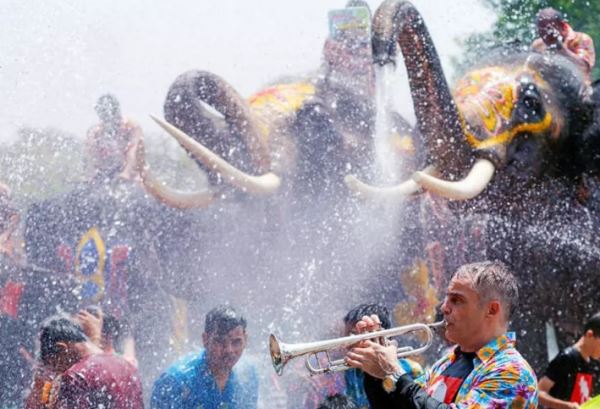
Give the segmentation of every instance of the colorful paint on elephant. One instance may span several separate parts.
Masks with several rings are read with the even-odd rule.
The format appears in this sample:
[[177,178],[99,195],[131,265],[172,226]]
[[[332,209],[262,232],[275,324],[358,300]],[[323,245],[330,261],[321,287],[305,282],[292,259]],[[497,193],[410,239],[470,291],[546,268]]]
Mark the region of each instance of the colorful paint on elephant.
[[519,93],[519,85],[528,77],[535,77],[537,85],[542,81],[538,74],[529,70],[516,72],[504,67],[494,66],[471,72],[458,83],[455,90],[455,100],[458,105],[468,124],[464,125],[467,141],[474,149],[486,149],[497,145],[510,143],[515,136],[524,132],[540,133],[546,130],[552,125],[552,115],[548,112],[538,121],[514,125],[513,115]]
[[273,123],[273,117],[284,117],[298,111],[309,99],[313,98],[316,92],[315,86],[309,82],[296,82],[298,83],[279,84],[265,89],[254,95],[249,98],[249,103],[253,112],[255,112],[259,120],[259,127],[264,138],[267,139],[271,130],[268,126]]
[[80,294],[85,304],[93,304],[100,303],[117,317],[121,317],[127,311],[128,291],[127,285],[128,271],[127,263],[130,257],[131,250],[129,245],[121,243],[111,243],[107,245],[100,232],[95,226],[82,235],[75,247],[62,243],[57,250],[59,258],[64,262],[65,270],[73,274],[78,281]]

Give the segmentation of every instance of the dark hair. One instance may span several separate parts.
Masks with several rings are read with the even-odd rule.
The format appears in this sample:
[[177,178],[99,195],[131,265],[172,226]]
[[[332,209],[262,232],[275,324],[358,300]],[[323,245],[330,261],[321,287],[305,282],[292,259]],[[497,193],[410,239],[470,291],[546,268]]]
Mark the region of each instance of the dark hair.
[[358,407],[353,400],[346,396],[338,393],[334,395],[328,396],[316,409],[358,409]]
[[484,261],[460,266],[453,276],[453,278],[467,278],[471,283],[473,288],[478,294],[482,302],[486,302],[493,299],[497,299],[502,303],[506,313],[505,319],[508,321],[518,301],[518,284],[516,278],[505,264],[499,261]]
[[600,312],[598,312],[588,319],[584,326],[584,333],[588,331],[588,330],[592,330],[593,333],[595,337],[600,337]]
[[111,314],[103,311],[101,307],[96,305],[90,305],[84,309],[99,319],[102,315],[102,325],[101,334],[104,338],[112,340],[116,340],[119,336],[121,331],[121,326],[119,320]]
[[205,320],[205,327],[204,329],[205,333],[211,333],[226,334],[237,326],[241,326],[245,331],[247,323],[245,318],[232,307],[222,305],[214,308],[207,313]]
[[100,115],[108,115],[112,116],[120,111],[120,105],[118,99],[114,95],[110,94],[105,94],[100,96],[95,104],[95,108],[96,112]]
[[543,22],[545,23],[549,22],[558,23],[566,22],[565,21],[563,14],[557,10],[551,7],[549,7],[541,10],[537,13],[536,18],[536,26]]
[[380,319],[382,328],[387,329],[391,327],[391,322],[389,310],[384,306],[380,304],[360,304],[349,311],[344,318],[344,324],[354,326],[357,322],[361,320],[363,316],[377,315]]
[[81,326],[70,318],[63,314],[58,314],[46,319],[42,324],[39,337],[40,343],[40,359],[44,364],[48,364],[50,359],[57,355],[60,351],[56,344],[59,342],[86,342],[87,338]]

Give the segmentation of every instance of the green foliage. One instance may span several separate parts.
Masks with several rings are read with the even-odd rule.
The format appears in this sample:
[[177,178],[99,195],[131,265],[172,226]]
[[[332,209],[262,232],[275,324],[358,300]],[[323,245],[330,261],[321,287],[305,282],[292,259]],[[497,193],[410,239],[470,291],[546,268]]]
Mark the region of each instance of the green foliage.
[[81,180],[83,171],[82,159],[83,143],[75,137],[55,129],[43,129],[23,128],[18,131],[18,139],[12,144],[3,146],[0,150],[0,174],[3,175],[2,180],[10,186],[15,200],[25,206],[35,201],[41,200],[67,191],[76,181]]
[[[498,19],[489,32],[472,35],[462,42],[465,52],[461,58],[453,61],[459,72],[479,58],[491,47],[511,42],[519,39],[525,48],[538,36],[535,29],[535,15],[541,8],[552,7],[562,12],[574,30],[587,33],[594,40],[597,56],[600,48],[600,27],[598,23],[600,15],[600,1],[594,0],[481,0],[491,11],[497,14]],[[600,68],[597,63],[592,75],[593,79],[600,77]]]
[[[56,129],[37,129],[25,127],[18,131],[16,140],[10,144],[0,145],[0,180],[10,186],[15,204],[22,209],[33,203],[69,192],[75,185],[88,179],[92,172],[86,162],[83,139]],[[147,158],[156,177],[174,187],[193,191],[206,189],[206,176],[179,146],[167,136],[148,135]]]

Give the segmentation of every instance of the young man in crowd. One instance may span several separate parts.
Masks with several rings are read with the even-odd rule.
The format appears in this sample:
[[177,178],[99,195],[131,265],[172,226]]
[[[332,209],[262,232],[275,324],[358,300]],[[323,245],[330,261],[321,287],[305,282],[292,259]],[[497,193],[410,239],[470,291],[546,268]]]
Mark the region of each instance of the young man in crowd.
[[[76,315],[76,319],[82,327],[87,337],[102,349],[106,353],[118,354],[137,368],[138,364],[135,352],[135,342],[128,330],[126,321],[119,320],[110,313],[105,313],[100,306],[89,306],[81,310]],[[117,352],[117,343],[120,347]]]
[[93,178],[102,178],[118,176],[127,180],[135,180],[139,177],[136,167],[136,150],[144,135],[139,125],[130,119],[124,118],[121,112],[119,101],[113,94],[105,94],[98,98],[95,109],[101,122],[88,131],[86,139],[87,156],[92,162],[95,174]]
[[539,396],[541,405],[548,408],[557,409],[576,409],[591,397],[593,388],[593,370],[590,364],[590,359],[600,359],[600,313],[596,313],[585,323],[583,334],[576,343],[559,353],[550,363],[546,371],[539,381]]
[[[433,365],[431,369],[414,381],[406,373],[397,362],[397,346],[385,345],[366,340],[350,350],[346,357],[347,363],[366,372],[365,387],[372,407],[382,408],[429,409],[474,408],[536,409],[538,401],[537,382],[534,372],[515,348],[515,334],[508,331],[509,317],[518,300],[517,280],[504,264],[497,262],[481,262],[461,266],[450,281],[442,309],[446,324],[445,337],[457,345]],[[380,319],[374,315],[365,317],[356,324],[356,332],[380,330]]]
[[[378,304],[361,304],[350,310],[344,318],[346,336],[352,334],[356,325],[362,317],[376,315],[379,317],[382,329],[387,329],[391,328],[391,322],[389,310],[385,306]],[[364,374],[360,369],[352,368],[343,372],[346,386],[346,394],[356,402],[358,408],[364,409],[370,407],[364,387]],[[415,361],[408,359],[399,359],[398,363],[408,375],[415,379],[423,373],[422,367]]]
[[241,358],[247,342],[246,319],[234,309],[226,306],[220,306],[213,309],[206,315],[204,332],[202,338],[205,349],[184,358],[166,370],[154,384],[151,401],[151,409],[215,409],[226,407],[230,409],[256,409],[258,397],[258,375],[255,367]]
[[62,409],[72,408],[85,409],[101,408],[108,409],[143,409],[143,403],[141,383],[135,368],[121,357],[105,353],[87,338],[82,328],[72,317],[65,315],[56,315],[47,319],[42,325],[39,336],[40,346],[40,359],[43,366],[57,375],[49,389],[42,385],[34,386],[34,394],[40,394],[42,399],[29,399],[27,407]]

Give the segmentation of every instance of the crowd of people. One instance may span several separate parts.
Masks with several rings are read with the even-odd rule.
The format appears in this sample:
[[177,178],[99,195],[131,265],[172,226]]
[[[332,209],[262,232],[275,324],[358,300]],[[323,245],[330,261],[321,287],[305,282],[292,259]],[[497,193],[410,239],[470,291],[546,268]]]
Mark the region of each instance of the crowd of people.
[[[426,409],[451,407],[468,408],[535,408],[539,405],[555,409],[575,409],[590,399],[597,383],[590,365],[591,359],[600,359],[600,313],[593,315],[584,325],[581,337],[552,360],[545,371],[536,375],[518,351],[515,333],[509,331],[510,317],[519,301],[517,280],[503,263],[486,261],[460,266],[451,279],[439,311],[445,323],[441,336],[447,347],[439,360],[423,367],[412,358],[398,358],[398,346],[392,341],[375,338],[360,342],[343,351],[330,351],[343,354],[348,370],[330,373],[313,378],[295,377],[299,371],[292,367],[286,393],[300,395],[294,402],[262,402],[263,407],[344,408],[400,408]],[[126,342],[129,336],[125,325],[96,306],[70,314],[65,312],[52,315],[41,324],[37,341],[39,351],[31,384],[23,406],[28,409],[77,408],[139,409],[144,407],[144,396],[134,348]],[[231,306],[219,305],[206,314],[201,339],[203,348],[186,355],[171,365],[154,381],[149,402],[149,408],[258,408],[260,391],[275,385],[263,385],[255,363],[244,354],[248,338],[246,318]],[[361,304],[349,311],[343,320],[345,335],[377,331],[392,327],[389,311],[379,304]],[[2,408],[23,407],[16,400],[2,402]],[[3,392],[3,400],[11,397]]]
[[[543,372],[536,374],[518,351],[516,335],[509,330],[511,315],[518,303],[518,284],[514,276],[503,263],[487,261],[460,266],[450,281],[440,311],[445,324],[442,336],[447,346],[442,357],[434,363],[397,357],[398,348],[394,342],[375,340],[363,341],[342,352],[348,370],[312,378],[300,374],[302,369],[292,368],[287,382],[264,379],[251,359],[244,354],[248,341],[247,320],[235,307],[220,304],[206,313],[201,341],[203,348],[181,358],[167,367],[153,383],[151,391],[143,391],[144,373],[139,372],[134,337],[126,317],[117,317],[95,304],[76,311],[70,295],[67,283],[37,282],[26,275],[33,270],[44,273],[44,266],[25,266],[18,251],[15,234],[20,218],[19,211],[10,205],[10,188],[0,184],[0,254],[5,262],[0,263],[0,326],[2,336],[0,354],[0,409],[23,407],[28,409],[73,408],[136,409],[145,407],[157,409],[193,408],[214,409],[220,408],[297,407],[313,409],[397,408],[423,409],[472,408],[533,409],[539,405],[555,409],[577,409],[592,397],[597,383],[590,362],[600,358],[600,313],[590,316],[577,342],[558,354]],[[139,126],[121,115],[119,104],[113,95],[103,95],[95,107],[101,122],[91,129],[86,140],[88,156],[95,159],[93,178],[104,178],[108,174],[132,181],[140,181],[136,152],[142,136]],[[544,9],[538,14],[537,23],[540,37],[531,45],[534,50],[560,53],[576,62],[588,80],[595,61],[593,42],[586,34],[574,32],[561,14],[552,9]],[[357,305],[345,315],[343,336],[393,327],[390,311],[382,305],[371,303]],[[18,312],[25,320],[16,320],[19,301],[24,305],[43,306],[31,311]],[[271,400],[275,389],[288,398]],[[269,399],[259,397],[262,390],[269,390]],[[326,48],[333,54],[334,44],[330,42]],[[64,311],[58,312],[52,307],[59,304]],[[28,296],[32,302],[22,302]]]

